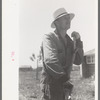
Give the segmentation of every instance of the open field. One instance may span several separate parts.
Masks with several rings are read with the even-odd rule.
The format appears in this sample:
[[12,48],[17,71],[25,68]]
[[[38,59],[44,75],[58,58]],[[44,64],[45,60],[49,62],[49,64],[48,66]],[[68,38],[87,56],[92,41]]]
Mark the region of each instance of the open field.
[[[19,100],[40,100],[41,93],[39,85],[39,80],[36,80],[36,72],[32,70],[33,71],[19,71]],[[74,85],[74,87],[72,95],[72,100],[94,100],[95,96],[95,89],[94,82],[94,78],[89,78],[85,79],[80,77],[80,75],[79,70],[74,70],[73,72],[72,70],[71,76],[71,80]]]

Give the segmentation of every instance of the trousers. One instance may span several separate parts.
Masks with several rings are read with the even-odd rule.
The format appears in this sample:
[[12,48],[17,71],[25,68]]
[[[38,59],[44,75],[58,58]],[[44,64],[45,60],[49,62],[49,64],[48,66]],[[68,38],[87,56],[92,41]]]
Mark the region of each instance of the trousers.
[[49,84],[44,84],[44,91],[42,91],[42,96],[41,100],[64,100],[64,95],[63,84],[57,81],[56,82]]
[[71,78],[66,75],[58,79],[55,79],[49,75],[44,71],[41,73],[41,78],[40,85],[41,83],[40,87],[41,85],[42,95],[41,100],[65,100],[65,92],[67,89],[70,90],[73,88],[73,85],[69,83],[68,84],[68,80]]

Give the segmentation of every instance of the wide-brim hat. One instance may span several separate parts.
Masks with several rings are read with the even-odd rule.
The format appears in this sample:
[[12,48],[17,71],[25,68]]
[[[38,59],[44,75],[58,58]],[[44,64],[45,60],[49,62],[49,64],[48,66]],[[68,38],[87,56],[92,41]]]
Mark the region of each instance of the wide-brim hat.
[[70,13],[66,12],[67,11],[63,8],[60,8],[56,10],[53,15],[54,19],[51,25],[52,28],[56,28],[54,22],[56,20],[59,18],[64,17],[62,16],[69,15],[70,17],[70,21],[74,18],[75,14],[74,13]]

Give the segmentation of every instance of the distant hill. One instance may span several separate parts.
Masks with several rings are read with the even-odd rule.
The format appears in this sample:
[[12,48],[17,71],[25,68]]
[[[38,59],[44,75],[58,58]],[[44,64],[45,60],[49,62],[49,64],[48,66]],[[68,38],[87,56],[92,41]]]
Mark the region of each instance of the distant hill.
[[33,71],[33,68],[31,67],[21,67],[20,66],[19,71]]
[[28,71],[32,71],[36,72],[36,71],[40,72],[42,69],[42,67],[38,67],[38,70],[37,68],[33,69],[30,65],[30,67],[21,67],[20,66],[19,71],[25,71],[23,72]]

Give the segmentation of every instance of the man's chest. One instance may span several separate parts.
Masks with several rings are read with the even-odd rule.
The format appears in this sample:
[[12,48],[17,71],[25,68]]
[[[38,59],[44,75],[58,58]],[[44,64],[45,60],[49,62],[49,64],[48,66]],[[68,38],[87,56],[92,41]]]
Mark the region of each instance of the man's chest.
[[[56,38],[54,40],[56,44],[57,50],[61,52],[61,50],[64,54],[65,52],[66,54],[67,50],[71,50],[72,51],[74,46],[73,43],[73,41],[69,38],[71,37],[67,37],[67,36],[63,38],[62,38],[58,36],[56,36]],[[59,52],[58,51],[58,53],[59,53]]]

